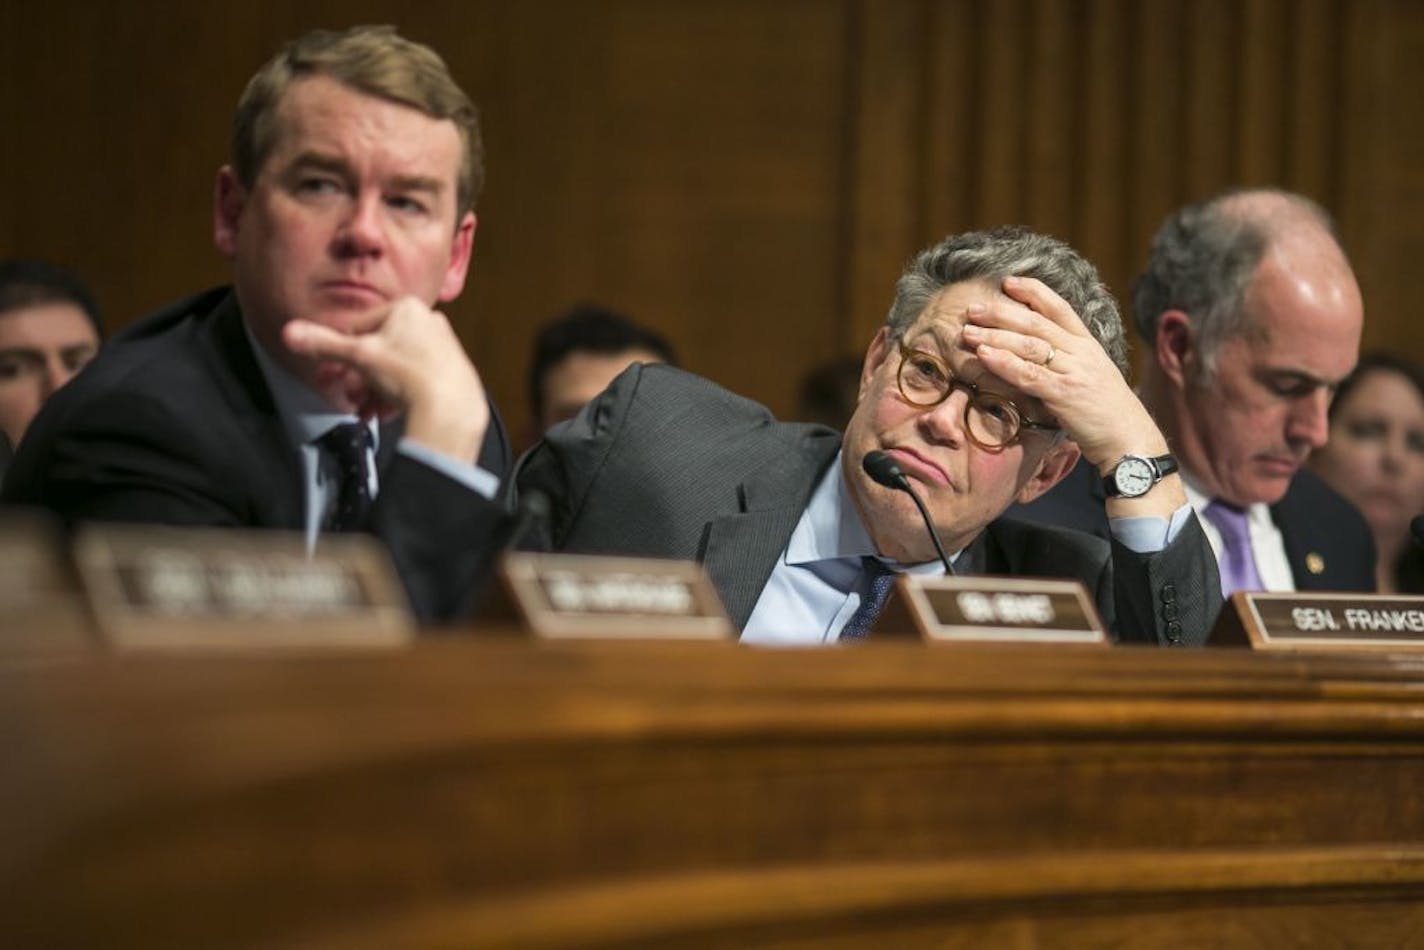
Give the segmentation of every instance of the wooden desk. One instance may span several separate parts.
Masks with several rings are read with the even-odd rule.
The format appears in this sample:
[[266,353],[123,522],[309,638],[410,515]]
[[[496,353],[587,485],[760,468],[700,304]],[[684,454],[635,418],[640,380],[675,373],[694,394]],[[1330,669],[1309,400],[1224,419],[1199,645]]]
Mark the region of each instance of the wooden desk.
[[1424,664],[1419,657],[1254,655],[1247,652],[926,647],[875,643],[852,649],[768,652],[728,645],[541,645],[517,641],[450,641],[398,653],[271,657],[97,657],[0,667],[0,943],[53,946],[439,946],[579,944],[1073,946],[1424,944]]

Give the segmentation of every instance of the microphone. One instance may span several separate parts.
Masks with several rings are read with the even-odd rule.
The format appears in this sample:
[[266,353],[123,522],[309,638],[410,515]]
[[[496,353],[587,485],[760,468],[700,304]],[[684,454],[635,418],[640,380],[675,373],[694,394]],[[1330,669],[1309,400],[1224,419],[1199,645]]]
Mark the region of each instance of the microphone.
[[1413,540],[1419,545],[1424,546],[1424,514],[1414,516],[1409,525]]
[[[877,483],[891,489],[905,492],[912,498],[921,515],[930,538],[941,561],[944,565],[946,575],[953,575],[954,571],[946,554],[925,505],[912,487],[898,464],[886,452],[875,450],[866,454],[862,461],[862,468]],[[1424,528],[1424,515],[1415,520],[1421,522],[1420,528]]]
[[503,546],[505,550],[517,548],[524,540],[526,535],[547,525],[552,512],[551,498],[544,492],[536,488],[529,488],[520,492],[513,524]]

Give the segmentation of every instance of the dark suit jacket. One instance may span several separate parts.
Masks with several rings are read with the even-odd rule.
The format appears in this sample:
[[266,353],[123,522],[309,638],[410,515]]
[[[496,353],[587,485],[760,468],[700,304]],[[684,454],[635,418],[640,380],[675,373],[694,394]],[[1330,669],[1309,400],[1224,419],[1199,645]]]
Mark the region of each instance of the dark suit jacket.
[[[554,428],[520,463],[516,481],[521,492],[539,490],[550,497],[552,513],[546,534],[530,545],[577,552],[702,560],[734,623],[743,628],[819,479],[840,448],[840,434],[824,427],[777,422],[765,408],[692,375],[662,365],[634,365],[576,419]],[[1215,561],[1195,521],[1168,550],[1148,557],[1080,533],[1001,519],[991,524],[960,557],[964,571],[1080,579],[1094,596],[1105,620],[1126,641],[1199,644],[1205,640],[1221,604]]]
[[[1373,591],[1375,587],[1375,553],[1373,540],[1363,516],[1348,502],[1309,470],[1299,471],[1281,500],[1271,507],[1272,518],[1280,530],[1297,589],[1305,591]],[[1104,538],[1108,531],[1104,505],[1105,495],[1101,478],[1093,467],[1081,461],[1070,476],[1034,502],[1009,509],[1015,517],[1088,531]]]
[[[48,402],[25,436],[5,478],[5,500],[53,509],[68,521],[93,520],[305,530],[304,476],[246,335],[235,297],[222,287],[186,300],[142,321],[114,339],[88,367]],[[395,451],[401,426],[382,424],[377,460],[380,488],[367,528],[387,544],[419,618],[426,622],[452,619],[467,612],[508,521],[501,507],[433,469]],[[491,407],[491,423],[479,462],[502,479],[510,469],[511,455],[503,425]]]

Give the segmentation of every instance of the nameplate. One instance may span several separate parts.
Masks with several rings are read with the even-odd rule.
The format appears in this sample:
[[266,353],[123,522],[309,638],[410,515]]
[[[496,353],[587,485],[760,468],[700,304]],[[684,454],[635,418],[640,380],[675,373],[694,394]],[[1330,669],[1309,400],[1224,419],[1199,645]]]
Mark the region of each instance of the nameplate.
[[96,525],[85,528],[75,542],[75,559],[102,636],[121,649],[173,648],[177,649],[396,646],[410,641],[413,625],[404,591],[382,544],[361,534],[322,535],[316,552],[309,557],[302,534],[270,531]]
[[0,514],[0,655],[8,657],[75,653],[93,648],[97,644],[92,635],[88,608],[67,552],[67,540],[59,522],[44,512],[11,507]]
[[499,572],[503,589],[524,627],[538,637],[552,639],[667,640],[720,640],[732,638],[734,632],[717,595],[699,564],[683,561],[545,553],[509,553],[502,558]]
[[875,625],[872,635],[916,633],[928,642],[995,642],[1103,645],[1108,643],[1102,620],[1082,584],[1077,581],[978,576],[970,577],[903,575],[897,580],[896,591]]
[[1241,592],[1232,595],[1209,641],[1213,645],[1249,644],[1253,649],[1307,651],[1333,650],[1374,651],[1424,651],[1424,597],[1349,593],[1289,593]]

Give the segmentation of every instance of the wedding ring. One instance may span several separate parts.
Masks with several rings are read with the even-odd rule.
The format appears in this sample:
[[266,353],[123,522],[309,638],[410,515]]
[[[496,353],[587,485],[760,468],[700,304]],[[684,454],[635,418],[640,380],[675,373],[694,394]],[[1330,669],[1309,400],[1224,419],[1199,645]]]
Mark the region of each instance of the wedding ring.
[[1050,345],[1049,352],[1041,364],[1043,367],[1047,368],[1056,356],[1056,349],[1051,343]]

